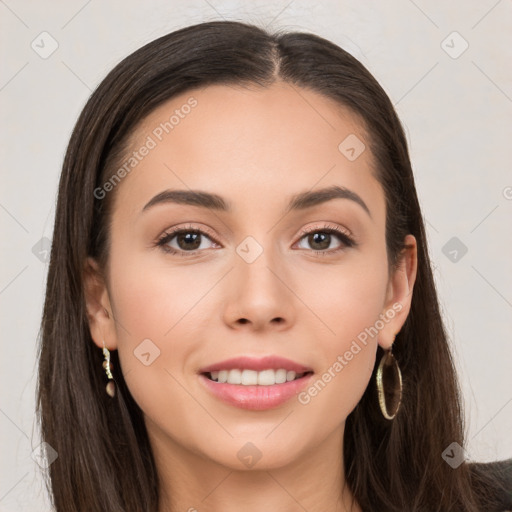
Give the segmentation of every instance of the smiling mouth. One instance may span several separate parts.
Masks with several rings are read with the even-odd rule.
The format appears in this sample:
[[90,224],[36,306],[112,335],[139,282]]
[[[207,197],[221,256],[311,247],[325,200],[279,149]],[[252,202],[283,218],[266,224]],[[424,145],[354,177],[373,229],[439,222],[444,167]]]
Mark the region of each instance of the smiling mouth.
[[230,370],[225,370],[206,372],[202,374],[210,380],[214,382],[236,385],[249,386],[270,386],[278,384],[283,384],[297,380],[312,374],[312,371],[297,373],[294,371],[288,371],[284,369],[271,369],[259,371],[244,369],[232,369]]

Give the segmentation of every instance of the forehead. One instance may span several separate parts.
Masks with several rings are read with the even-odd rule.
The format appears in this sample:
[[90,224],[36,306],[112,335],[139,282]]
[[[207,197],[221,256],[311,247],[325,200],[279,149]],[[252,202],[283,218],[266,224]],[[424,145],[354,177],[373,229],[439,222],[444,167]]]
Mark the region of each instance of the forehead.
[[231,203],[241,206],[249,201],[283,201],[295,193],[336,184],[353,190],[367,198],[367,203],[375,203],[381,193],[380,187],[373,175],[373,161],[366,134],[358,118],[348,108],[316,92],[281,82],[277,82],[270,87],[217,85],[188,91],[162,104],[143,120],[132,134],[129,151],[125,159],[134,159],[133,152],[139,153],[135,165],[124,179],[117,194],[127,199],[131,208],[140,210],[155,194],[167,189],[200,189],[229,197]]

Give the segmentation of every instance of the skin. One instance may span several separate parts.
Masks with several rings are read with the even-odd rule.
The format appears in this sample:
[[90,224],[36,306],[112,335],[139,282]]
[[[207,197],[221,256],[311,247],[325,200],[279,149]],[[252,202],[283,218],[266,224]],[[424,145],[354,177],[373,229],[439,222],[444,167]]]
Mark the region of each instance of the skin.
[[[114,376],[121,371],[134,398],[143,411],[160,478],[162,501],[160,511],[216,511],[303,510],[313,511],[360,510],[343,484],[342,445],[346,418],[359,401],[369,383],[378,344],[388,350],[408,316],[416,273],[416,239],[409,234],[405,241],[413,246],[403,253],[398,271],[389,276],[385,240],[385,199],[383,189],[372,174],[372,156],[368,148],[352,162],[337,147],[351,133],[364,142],[367,136],[351,111],[314,92],[279,82],[268,88],[212,86],[175,97],[151,113],[132,135],[131,148],[140,148],[152,131],[193,95],[198,104],[116,187],[107,278],[102,281],[96,262],[89,257],[86,268],[86,298],[91,334],[95,345],[119,351],[121,368],[113,368]],[[313,368],[316,380],[346,352],[358,335],[390,310],[395,303],[402,307],[364,346],[308,404],[303,405],[294,398],[274,410],[250,411],[227,405],[204,389],[196,372],[203,366],[239,355],[261,356],[275,353]],[[220,195],[234,205],[231,213],[187,205],[161,204],[140,213],[146,202],[165,189],[196,189]],[[344,186],[360,195],[372,215],[350,199],[335,199],[302,211],[284,214],[290,195],[333,185]],[[208,230],[194,256],[171,255],[154,244],[171,227]],[[333,234],[324,246],[300,234],[303,227],[315,227],[320,233],[327,223],[349,231],[359,245],[332,252],[344,244]],[[139,344],[148,337],[160,349],[160,355],[148,367],[133,355]],[[252,236],[264,250],[254,262],[248,264],[235,250],[247,236]],[[241,462],[236,453],[250,441],[262,455],[251,469]],[[177,250],[188,250],[174,238],[169,244]],[[326,252],[316,256],[314,249]]]

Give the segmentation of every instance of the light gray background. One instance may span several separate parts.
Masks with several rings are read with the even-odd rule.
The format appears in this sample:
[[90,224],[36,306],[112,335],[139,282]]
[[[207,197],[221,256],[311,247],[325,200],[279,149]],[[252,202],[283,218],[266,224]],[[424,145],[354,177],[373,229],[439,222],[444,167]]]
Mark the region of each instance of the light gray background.
[[[0,405],[1,456],[0,479],[0,510],[49,511],[43,485],[32,451],[40,444],[34,422],[35,356],[47,268],[43,249],[33,249],[42,238],[52,239],[55,199],[62,158],[75,120],[93,89],[117,62],[137,48],[163,34],[186,25],[223,18],[316,33],[341,45],[365,64],[389,94],[406,129],[420,199],[427,227],[430,251],[443,312],[456,355],[466,406],[468,439],[467,458],[484,461],[512,457],[512,265],[512,195],[510,115],[512,111],[512,3],[505,1],[456,2],[395,0],[391,1],[325,1],[315,6],[304,0],[241,2],[215,0],[171,1],[28,1],[0,0],[2,69],[0,79],[0,100],[3,118],[1,158],[2,182],[0,205],[2,264],[0,271],[1,330],[2,334]],[[57,51],[44,60],[30,45],[50,48],[48,36],[39,36],[46,30],[58,43]],[[466,254],[447,244],[454,237],[468,249]],[[460,56],[465,40],[469,46]],[[457,262],[450,251],[457,250]]]

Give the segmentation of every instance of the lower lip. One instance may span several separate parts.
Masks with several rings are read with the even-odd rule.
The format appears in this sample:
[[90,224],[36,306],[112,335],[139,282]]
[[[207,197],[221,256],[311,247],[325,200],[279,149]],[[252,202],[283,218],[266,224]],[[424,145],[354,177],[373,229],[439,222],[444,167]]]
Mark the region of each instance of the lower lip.
[[200,379],[210,392],[225,402],[239,408],[253,410],[263,410],[275,408],[283,404],[299,393],[311,380],[313,374],[309,374],[296,380],[280,384],[266,386],[260,385],[251,385],[247,386],[216,382],[201,374]]

